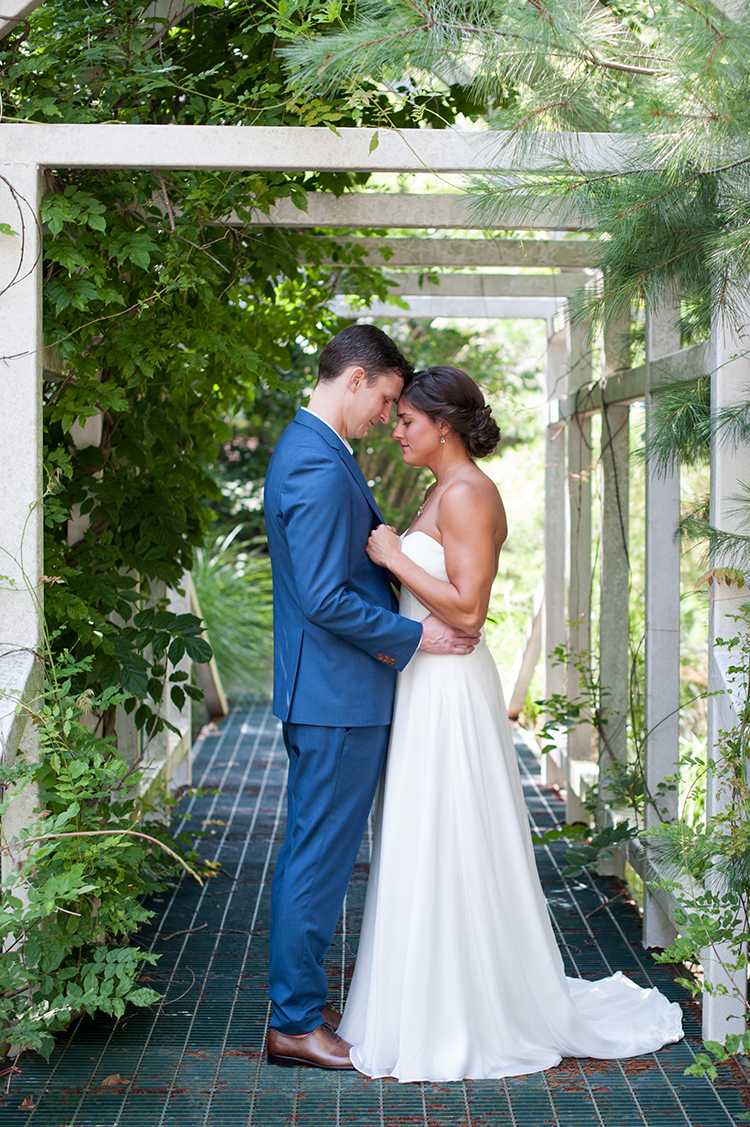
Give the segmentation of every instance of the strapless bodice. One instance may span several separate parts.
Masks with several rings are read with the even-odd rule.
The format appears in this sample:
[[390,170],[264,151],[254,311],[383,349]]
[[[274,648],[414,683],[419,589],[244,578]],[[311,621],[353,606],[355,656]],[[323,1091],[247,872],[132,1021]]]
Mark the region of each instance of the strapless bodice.
[[[402,549],[406,555],[436,579],[449,582],[445,566],[445,556],[443,546],[429,535],[419,531],[405,533],[402,537]],[[399,609],[401,615],[415,621],[421,621],[430,613],[402,584]]]

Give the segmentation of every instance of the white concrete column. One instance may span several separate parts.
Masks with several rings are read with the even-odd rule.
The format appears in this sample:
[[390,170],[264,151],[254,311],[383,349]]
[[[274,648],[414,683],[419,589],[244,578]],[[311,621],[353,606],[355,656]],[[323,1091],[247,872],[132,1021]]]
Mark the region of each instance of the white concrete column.
[[[0,750],[11,762],[20,748],[26,756],[36,755],[36,738],[23,713],[15,716],[15,706],[21,695],[37,684],[39,671],[34,656],[40,642],[42,595],[40,580],[43,564],[41,381],[42,377],[41,283],[41,231],[39,223],[40,176],[36,165],[0,165],[0,223],[7,224],[17,235],[0,234],[0,447],[3,459],[3,485],[0,520]],[[10,840],[29,819],[34,797],[25,791],[11,807],[3,823],[3,837]]]
[[[590,416],[572,416],[567,424],[567,476],[569,511],[568,546],[568,645],[571,655],[590,654],[591,552],[591,487],[592,457]],[[583,724],[571,730],[568,737],[566,818],[570,821],[588,820],[589,815],[582,804],[587,781],[593,780],[596,770],[593,761],[593,731],[591,725]],[[568,375],[568,395],[574,395],[577,389],[591,382],[591,350],[585,327],[570,327],[570,363]],[[571,699],[580,698],[580,673],[569,665],[567,671],[568,694]]]
[[[645,778],[647,793],[655,797],[660,782],[678,772],[679,700],[680,548],[677,534],[680,516],[680,484],[679,469],[662,474],[647,459],[646,473],[645,624],[645,684],[644,688],[645,740]],[[678,307],[675,303],[646,311],[647,396],[646,401],[646,430],[648,439],[653,395],[650,389],[658,383],[658,359],[680,349]],[[676,930],[653,896],[644,889],[644,947],[665,947],[674,940]],[[645,821],[647,828],[678,817],[677,790],[669,790],[659,798],[658,807],[646,802]]]
[[[747,588],[713,583],[709,593],[709,651],[708,692],[722,694],[708,697],[708,758],[720,763],[723,754],[721,733],[734,730],[738,722],[738,710],[744,704],[742,683],[732,681],[727,671],[730,665],[744,666],[747,657],[740,651],[716,646],[716,638],[730,639],[742,634],[742,624],[730,616],[738,614],[740,604],[749,602]],[[743,327],[739,332],[715,323],[707,362],[711,375],[711,411],[714,418],[727,407],[746,402],[750,377],[750,304],[747,301]],[[712,525],[725,531],[747,533],[737,514],[735,497],[743,482],[747,482],[750,451],[747,444],[738,446],[719,438],[712,436],[710,518]],[[746,1023],[742,1004],[732,992],[737,991],[744,997],[746,986],[744,971],[728,974],[720,961],[729,958],[728,948],[721,946],[704,952],[702,960],[706,981],[725,985],[730,994],[718,997],[703,994],[703,1038],[723,1041],[728,1034],[744,1032]],[[724,808],[728,796],[721,792],[721,774],[709,772],[707,780],[706,816],[709,820]],[[730,552],[726,557],[717,555],[711,560],[712,567],[733,566]],[[714,877],[707,880],[708,887],[719,892],[720,882]]]
[[[167,731],[167,761],[165,769],[165,785],[167,789],[191,784],[192,704],[191,699],[187,694],[182,708],[178,708],[171,698],[169,681],[165,687],[164,711],[166,719],[180,731],[180,737],[171,731]],[[168,593],[170,612],[180,615],[191,614],[189,583],[189,576],[186,572],[183,578],[183,590],[170,589]],[[175,667],[169,664],[167,668],[168,676],[175,670],[180,670],[190,676],[192,665],[191,659],[185,653]]]
[[[603,693],[602,712],[607,723],[600,744],[600,765],[606,773],[606,759],[611,756],[624,764],[627,754],[627,731],[629,671],[629,585],[630,575],[629,552],[629,407],[623,403],[604,407],[602,414],[601,452],[602,460],[600,642],[600,668]],[[623,320],[607,323],[604,333],[604,370],[606,403],[606,379],[630,367],[629,322]]]
[[[566,641],[565,592],[566,517],[565,448],[565,424],[558,419],[558,401],[565,391],[569,364],[569,337],[567,329],[549,334],[546,363],[545,493],[545,530],[544,601],[542,625],[542,653],[544,657],[544,698],[565,693],[565,666],[553,661],[552,652]],[[565,745],[543,755],[542,774],[544,783],[564,788],[567,784],[565,764]]]
[[7,223],[18,235],[0,234],[0,448],[3,454],[3,490],[0,526],[0,574],[7,577],[0,584],[0,644],[6,647],[36,647],[40,635],[39,602],[41,598],[39,579],[42,569],[42,449],[41,386],[42,364],[40,235],[39,218],[39,174],[36,165],[0,166],[0,223]]
[[[629,583],[630,579],[629,544],[629,407],[623,403],[603,407],[601,429],[602,489],[601,496],[600,553],[601,562],[599,663],[602,693],[601,708],[603,727],[599,742],[600,797],[604,803],[612,801],[607,783],[613,760],[623,764],[627,761],[627,728],[629,697]],[[606,404],[606,380],[630,366],[629,321],[623,319],[607,322],[604,332],[604,398]],[[599,871],[604,875],[624,876],[624,863],[621,853],[602,859]]]

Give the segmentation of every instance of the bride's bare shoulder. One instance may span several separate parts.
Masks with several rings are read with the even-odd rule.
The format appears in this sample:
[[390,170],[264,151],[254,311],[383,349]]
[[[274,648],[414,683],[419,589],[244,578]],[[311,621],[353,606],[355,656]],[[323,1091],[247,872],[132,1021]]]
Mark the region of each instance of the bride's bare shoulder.
[[469,523],[475,522],[478,518],[499,526],[505,526],[505,510],[497,486],[482,470],[472,464],[453,482],[447,484],[440,499],[443,515]]
[[472,462],[464,470],[456,480],[447,484],[444,493],[446,499],[450,498],[450,503],[455,504],[464,503],[468,501],[485,506],[495,507],[502,504],[497,486],[488,475]]

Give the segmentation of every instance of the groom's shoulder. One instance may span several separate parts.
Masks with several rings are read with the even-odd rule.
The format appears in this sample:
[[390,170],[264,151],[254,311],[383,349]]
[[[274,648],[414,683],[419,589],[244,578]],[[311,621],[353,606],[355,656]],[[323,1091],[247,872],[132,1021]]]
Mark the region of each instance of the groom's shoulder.
[[316,467],[343,468],[340,455],[316,429],[295,418],[287,425],[275,447],[269,471],[287,473],[303,468],[312,469]]
[[336,457],[336,452],[321,434],[311,426],[306,425],[303,418],[297,416],[285,427],[275,449],[284,453],[288,456],[297,452],[301,453],[312,451]]

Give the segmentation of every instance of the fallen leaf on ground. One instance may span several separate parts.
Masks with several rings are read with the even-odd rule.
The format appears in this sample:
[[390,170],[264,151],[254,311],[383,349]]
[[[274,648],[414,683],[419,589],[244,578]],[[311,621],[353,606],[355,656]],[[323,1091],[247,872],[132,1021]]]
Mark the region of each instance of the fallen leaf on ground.
[[123,1078],[119,1073],[115,1073],[108,1076],[100,1082],[102,1087],[113,1087],[130,1083],[130,1078]]
[[23,1100],[19,1106],[19,1110],[31,1110],[35,1109],[36,1105],[33,1096],[26,1096]]

